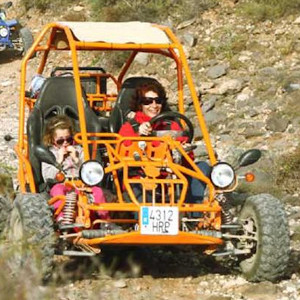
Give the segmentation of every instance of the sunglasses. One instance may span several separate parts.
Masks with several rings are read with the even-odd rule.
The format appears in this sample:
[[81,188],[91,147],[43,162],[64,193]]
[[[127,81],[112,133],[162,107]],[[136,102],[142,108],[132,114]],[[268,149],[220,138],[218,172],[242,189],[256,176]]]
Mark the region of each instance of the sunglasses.
[[149,105],[153,103],[155,100],[156,104],[164,104],[162,103],[166,100],[165,99],[157,97],[142,97],[140,100],[141,104],[145,105]]
[[56,144],[59,145],[63,145],[64,142],[68,142],[66,143],[71,144],[73,142],[73,138],[74,137],[70,136],[66,138],[60,138],[55,141]]

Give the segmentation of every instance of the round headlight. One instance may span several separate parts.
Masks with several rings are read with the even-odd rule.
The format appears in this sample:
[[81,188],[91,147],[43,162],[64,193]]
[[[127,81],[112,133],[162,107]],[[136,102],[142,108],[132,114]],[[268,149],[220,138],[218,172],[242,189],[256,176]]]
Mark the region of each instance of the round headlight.
[[90,160],[92,161],[87,161],[83,163],[80,169],[79,174],[81,179],[85,184],[90,186],[94,186],[98,184],[103,180],[104,174],[104,170],[101,164],[97,161],[96,161]]
[[4,38],[5,37],[8,35],[8,29],[4,27],[0,28],[0,36]]
[[216,187],[223,188],[225,188],[231,185],[233,182],[235,178],[235,174],[233,169],[231,166],[226,163],[219,163],[213,167],[211,174],[211,179],[213,183]]

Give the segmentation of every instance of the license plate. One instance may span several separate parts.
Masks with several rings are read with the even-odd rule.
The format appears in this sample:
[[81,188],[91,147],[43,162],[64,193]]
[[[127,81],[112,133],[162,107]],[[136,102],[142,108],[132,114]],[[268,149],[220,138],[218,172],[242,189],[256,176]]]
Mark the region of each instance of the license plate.
[[142,206],[141,209],[140,219],[141,229],[141,234],[150,235],[178,235],[179,217],[178,207],[172,207],[150,206]]

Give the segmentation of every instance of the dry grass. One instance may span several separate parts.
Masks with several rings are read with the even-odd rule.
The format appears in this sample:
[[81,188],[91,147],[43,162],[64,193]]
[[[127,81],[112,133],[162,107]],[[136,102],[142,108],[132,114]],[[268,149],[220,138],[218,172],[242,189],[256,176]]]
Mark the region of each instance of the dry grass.
[[233,59],[235,55],[246,49],[247,36],[242,34],[238,35],[239,34],[232,34],[232,32],[229,27],[224,29],[223,29],[217,33],[214,37],[214,41],[218,41],[212,44],[208,44],[205,49],[205,52],[208,57],[213,58],[218,57],[220,54],[229,60]]
[[275,19],[283,17],[289,15],[294,14],[298,14],[300,6],[300,0],[251,0],[242,2],[239,6],[238,12],[245,16],[247,16],[251,18],[255,21],[275,20]]
[[204,11],[218,5],[219,0],[180,0],[176,1],[170,0],[135,0],[131,1],[123,0],[88,0],[92,8],[94,20],[99,21],[137,21],[160,22],[164,21],[170,18],[176,22],[180,22],[191,18],[196,17]]
[[42,294],[42,290],[39,286],[41,283],[40,279],[36,272],[33,270],[31,266],[26,266],[18,271],[18,273],[14,275],[10,274],[8,265],[7,264],[8,259],[12,254],[12,250],[5,241],[1,240],[0,243],[0,270],[1,268],[0,277],[0,300],[4,300],[11,299],[9,300],[45,299],[51,299],[50,294],[49,297],[44,297],[47,296]]
[[55,12],[61,12],[61,8],[64,7],[69,4],[74,4],[80,1],[74,0],[76,1],[73,0],[21,0],[20,2],[22,6],[24,6],[25,9],[28,10],[31,8],[35,8],[42,11],[51,10]]
[[283,190],[291,194],[297,193],[299,192],[300,164],[300,147],[298,147],[295,151],[282,157],[281,161],[280,159],[280,164],[277,169],[276,180],[276,185],[280,186],[282,190]]

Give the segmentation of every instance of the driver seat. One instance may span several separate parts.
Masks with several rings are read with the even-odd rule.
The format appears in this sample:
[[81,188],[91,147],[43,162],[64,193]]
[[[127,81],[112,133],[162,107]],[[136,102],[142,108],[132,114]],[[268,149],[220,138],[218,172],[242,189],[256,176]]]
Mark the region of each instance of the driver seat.
[[[50,118],[56,115],[66,115],[73,120],[75,127],[75,132],[79,132],[79,119],[77,105],[74,79],[71,77],[51,77],[46,79],[41,88],[41,90],[33,109],[30,113],[27,122],[27,130],[28,144],[29,160],[31,164],[36,187],[40,193],[45,187],[41,171],[41,163],[35,155],[35,146],[44,144],[42,141],[46,124]],[[94,111],[90,108],[84,90],[82,92],[85,117],[87,121],[86,127],[88,132],[102,132],[102,126]]]
[[[158,83],[157,79],[150,77],[131,77],[126,79],[122,85],[117,98],[116,103],[110,115],[109,120],[109,130],[114,133],[118,133],[121,127],[127,120],[127,116],[131,111],[130,107],[130,103],[135,94],[137,88],[145,84]],[[165,110],[169,110],[166,106]]]

